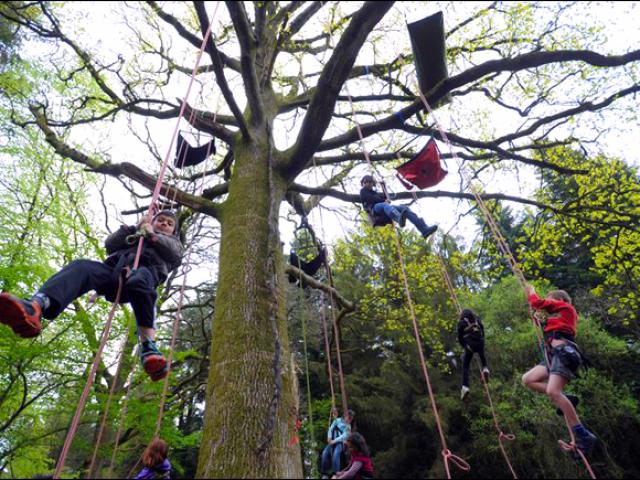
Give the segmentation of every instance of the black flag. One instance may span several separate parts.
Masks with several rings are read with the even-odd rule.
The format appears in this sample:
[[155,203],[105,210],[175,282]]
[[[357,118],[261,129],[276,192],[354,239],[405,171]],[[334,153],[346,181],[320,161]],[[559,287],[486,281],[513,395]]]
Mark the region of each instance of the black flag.
[[197,147],[192,147],[179,132],[174,163],[174,167],[181,168],[196,165],[202,162],[210,155],[216,153],[215,144],[213,139],[207,144]]

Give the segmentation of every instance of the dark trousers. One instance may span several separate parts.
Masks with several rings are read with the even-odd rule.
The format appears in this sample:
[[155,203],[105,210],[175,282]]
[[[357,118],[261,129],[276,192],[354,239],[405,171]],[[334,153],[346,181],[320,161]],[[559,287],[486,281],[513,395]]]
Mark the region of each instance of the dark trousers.
[[[44,317],[51,320],[56,318],[72,301],[91,290],[95,290],[98,294],[103,295],[110,301],[114,301],[118,287],[118,274],[115,268],[100,262],[82,259],[73,261],[46,281],[40,291],[48,296],[51,302],[49,307],[43,313]],[[138,326],[149,328],[155,328],[155,304],[157,297],[156,289],[157,285],[154,275],[147,267],[139,267],[126,281],[123,286],[120,303],[130,303],[133,309]]]
[[484,351],[484,344],[476,346],[472,346],[470,351],[469,347],[465,348],[463,360],[463,374],[462,385],[468,387],[469,385],[469,374],[470,364],[474,353],[478,353],[483,368],[487,367],[487,363]]

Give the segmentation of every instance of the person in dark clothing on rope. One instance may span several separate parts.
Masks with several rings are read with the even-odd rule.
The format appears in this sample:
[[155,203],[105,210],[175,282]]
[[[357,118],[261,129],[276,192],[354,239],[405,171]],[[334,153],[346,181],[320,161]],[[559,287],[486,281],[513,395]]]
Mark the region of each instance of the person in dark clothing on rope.
[[104,262],[81,259],[73,261],[49,279],[30,300],[23,300],[5,292],[0,294],[0,322],[11,327],[15,333],[24,338],[38,337],[42,328],[41,317],[51,320],[57,318],[72,301],[93,289],[110,301],[115,301],[118,289],[120,275],[124,268],[133,268],[140,236],[144,237],[143,246],[138,268],[123,281],[120,303],[130,303],[135,314],[141,345],[140,355],[144,369],[154,381],[165,377],[168,371],[165,358],[155,345],[155,304],[157,297],[156,287],[167,279],[169,273],[182,263],[183,247],[178,234],[177,217],[173,211],[163,210],[150,218],[145,214],[135,227],[123,225],[104,241],[108,256]]
[[474,352],[478,354],[483,368],[481,373],[488,382],[489,372],[484,350],[484,327],[480,319],[472,310],[464,309],[461,313],[458,324],[457,333],[459,343],[464,348],[463,367],[463,375],[461,393],[461,399],[463,399],[470,393],[469,382],[469,373],[470,365]]
[[397,223],[402,229],[405,225],[407,219],[414,224],[423,237],[427,238],[437,230],[437,225],[429,226],[406,205],[394,205],[388,202],[384,194],[375,190],[375,179],[370,175],[365,175],[361,180],[360,199],[365,209],[373,218],[380,217],[385,217]]

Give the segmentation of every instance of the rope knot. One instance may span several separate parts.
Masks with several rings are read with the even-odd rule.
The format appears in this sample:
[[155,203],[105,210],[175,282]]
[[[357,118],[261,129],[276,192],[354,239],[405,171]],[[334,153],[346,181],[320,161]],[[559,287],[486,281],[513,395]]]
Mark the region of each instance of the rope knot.
[[449,449],[444,449],[446,450],[441,451],[445,461],[445,465],[448,473],[448,463],[451,458],[452,463],[460,469],[464,471],[470,471],[470,466],[465,460],[458,456],[453,454]]
[[499,431],[499,439],[505,439],[511,441],[515,440],[515,435],[513,434],[505,434],[501,431]]

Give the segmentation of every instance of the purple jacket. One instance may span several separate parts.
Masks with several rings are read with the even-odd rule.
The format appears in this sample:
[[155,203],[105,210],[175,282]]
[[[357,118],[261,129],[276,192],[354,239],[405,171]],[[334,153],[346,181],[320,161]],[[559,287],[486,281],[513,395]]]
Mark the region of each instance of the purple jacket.
[[144,469],[134,478],[138,480],[159,479],[169,479],[171,472],[171,465],[168,459],[165,459],[162,463],[152,468],[147,467],[143,468]]

